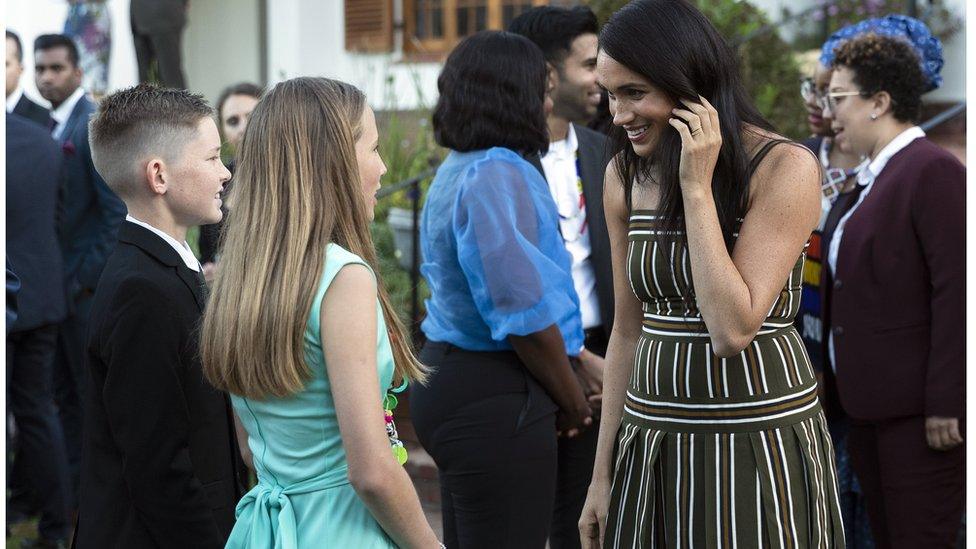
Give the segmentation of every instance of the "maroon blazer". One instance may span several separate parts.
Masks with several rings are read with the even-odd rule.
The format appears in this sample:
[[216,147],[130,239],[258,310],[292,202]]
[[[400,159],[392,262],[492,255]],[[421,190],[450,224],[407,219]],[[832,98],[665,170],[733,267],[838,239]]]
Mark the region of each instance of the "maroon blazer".
[[950,154],[925,138],[918,138],[892,157],[879,175],[868,195],[845,225],[833,278],[825,268],[824,325],[834,335],[836,379],[827,371],[827,389],[835,388],[839,403],[850,417],[868,421],[910,416],[965,417],[965,167]]

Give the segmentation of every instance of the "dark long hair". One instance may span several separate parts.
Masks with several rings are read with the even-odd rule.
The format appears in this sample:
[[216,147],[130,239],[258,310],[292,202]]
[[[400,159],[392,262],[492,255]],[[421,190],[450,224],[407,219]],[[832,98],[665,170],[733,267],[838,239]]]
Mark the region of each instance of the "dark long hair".
[[542,51],[529,39],[513,33],[501,31],[481,31],[462,40],[450,54],[438,79],[439,98],[432,117],[435,140],[439,145],[462,152],[498,147],[504,147],[526,154],[545,153],[549,142],[544,105],[547,77],[547,68]]
[[[653,85],[676,101],[682,98],[697,101],[700,94],[717,109],[722,135],[722,146],[712,180],[712,190],[726,247],[731,252],[737,220],[744,215],[749,195],[750,160],[741,135],[744,122],[771,131],[772,127],[749,100],[741,83],[736,56],[731,48],[706,17],[687,0],[635,0],[616,12],[603,28],[599,38],[600,48],[614,60],[646,78]],[[616,153],[616,166],[625,187],[628,209],[632,206],[631,195],[636,176],[638,183],[650,180],[652,165],[657,167],[656,181],[660,189],[659,213],[665,230],[657,238],[683,227],[683,213],[679,177],[681,143],[679,134],[667,127],[649,158],[640,158],[632,149],[624,129],[615,125],[610,132],[611,146]]]

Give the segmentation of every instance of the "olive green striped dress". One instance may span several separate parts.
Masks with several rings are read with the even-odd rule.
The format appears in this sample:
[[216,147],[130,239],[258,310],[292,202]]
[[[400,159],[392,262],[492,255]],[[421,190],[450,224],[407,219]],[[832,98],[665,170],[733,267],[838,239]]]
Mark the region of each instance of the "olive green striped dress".
[[638,342],[617,442],[605,544],[609,548],[775,548],[792,549],[844,547],[832,445],[817,396],[817,383],[805,348],[792,324],[800,302],[803,252],[754,340],[740,354],[726,359],[714,355],[705,325],[696,307],[687,308],[682,290],[693,287],[687,248],[682,237],[660,236],[660,219],[650,210],[634,210],[630,219],[627,267],[633,291],[643,303],[643,330]]

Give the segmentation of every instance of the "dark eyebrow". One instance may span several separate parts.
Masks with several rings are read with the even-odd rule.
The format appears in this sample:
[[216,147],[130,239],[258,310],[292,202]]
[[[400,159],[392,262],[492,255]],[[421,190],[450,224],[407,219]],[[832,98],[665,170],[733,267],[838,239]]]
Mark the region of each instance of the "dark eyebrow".
[[[641,91],[645,91],[646,85],[634,82],[628,82],[617,87],[617,92],[621,92],[631,90]],[[602,90],[610,92],[610,90],[598,81],[597,84]]]

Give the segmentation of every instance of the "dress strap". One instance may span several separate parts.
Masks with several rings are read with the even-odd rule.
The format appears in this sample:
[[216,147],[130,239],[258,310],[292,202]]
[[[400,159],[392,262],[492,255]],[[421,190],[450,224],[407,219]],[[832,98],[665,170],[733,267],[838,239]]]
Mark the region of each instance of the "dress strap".
[[749,169],[750,176],[754,173],[760,163],[774,146],[781,143],[793,143],[793,141],[786,139],[772,139],[767,141],[753,157],[750,162]]

